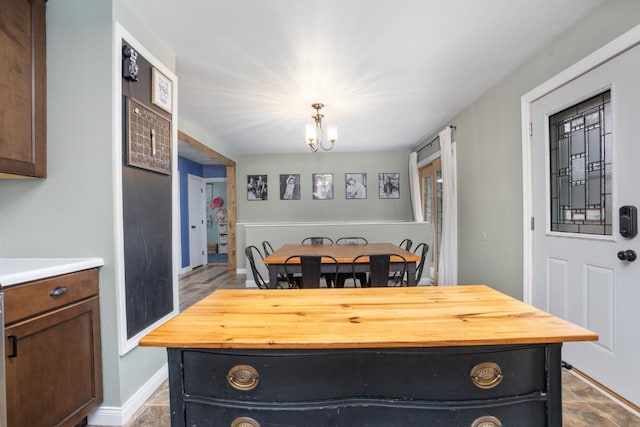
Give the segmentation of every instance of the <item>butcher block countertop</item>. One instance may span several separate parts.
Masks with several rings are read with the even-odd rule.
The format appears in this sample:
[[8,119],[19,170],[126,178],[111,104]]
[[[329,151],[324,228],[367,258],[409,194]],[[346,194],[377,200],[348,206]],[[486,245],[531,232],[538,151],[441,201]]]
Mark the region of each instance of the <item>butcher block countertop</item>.
[[177,348],[284,349],[388,348],[464,346],[548,343],[598,340],[597,334],[535,308],[484,285],[469,285],[449,287],[410,287],[322,289],[218,290],[148,334],[140,341],[140,345]]

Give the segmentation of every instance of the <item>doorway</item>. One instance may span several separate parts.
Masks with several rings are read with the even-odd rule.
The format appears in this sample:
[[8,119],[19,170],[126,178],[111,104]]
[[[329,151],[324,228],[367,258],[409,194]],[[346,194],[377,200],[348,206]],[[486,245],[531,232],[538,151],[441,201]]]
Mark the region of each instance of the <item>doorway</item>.
[[228,234],[227,185],[226,178],[205,178],[206,191],[205,189],[206,198],[205,202],[206,208],[206,232],[207,258],[208,262],[223,263],[228,263]]
[[[236,172],[236,165],[234,161],[217,152],[190,136],[179,130],[178,132],[179,154],[180,155],[202,165],[222,165],[226,170],[226,200],[225,200],[227,219],[227,259],[228,271],[235,272],[237,268],[236,249]],[[205,235],[205,249],[206,247],[206,232]],[[206,199],[205,200],[201,206],[204,206]],[[207,253],[208,249],[204,251]]]

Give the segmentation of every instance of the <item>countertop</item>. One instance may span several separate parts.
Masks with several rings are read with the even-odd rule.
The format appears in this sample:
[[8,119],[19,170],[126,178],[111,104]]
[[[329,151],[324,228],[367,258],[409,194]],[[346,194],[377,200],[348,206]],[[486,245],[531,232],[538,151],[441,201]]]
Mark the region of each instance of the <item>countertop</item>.
[[556,343],[570,341],[598,340],[597,334],[545,312],[483,285],[445,287],[412,287],[321,289],[218,290],[143,337],[139,344],[149,346],[188,348],[299,349],[432,347]]
[[103,266],[105,261],[101,258],[0,258],[0,288],[4,288],[9,286],[27,282],[74,272],[97,267]]

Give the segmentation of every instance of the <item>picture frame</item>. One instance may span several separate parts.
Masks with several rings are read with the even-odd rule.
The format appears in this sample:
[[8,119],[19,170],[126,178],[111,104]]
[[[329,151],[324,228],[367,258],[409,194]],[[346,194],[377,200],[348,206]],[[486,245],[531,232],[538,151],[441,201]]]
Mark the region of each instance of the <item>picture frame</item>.
[[313,173],[312,176],[312,182],[313,200],[328,200],[333,199],[333,173]]
[[345,198],[349,200],[354,199],[367,199],[367,173],[345,173]]
[[268,199],[267,175],[247,175],[247,201],[264,201]]
[[173,108],[173,100],[172,96],[173,92],[173,81],[155,67],[152,67],[152,79],[151,102],[170,114],[172,114]]
[[280,174],[280,200],[300,200],[300,174]]
[[379,173],[379,199],[400,199],[400,173],[393,173]]

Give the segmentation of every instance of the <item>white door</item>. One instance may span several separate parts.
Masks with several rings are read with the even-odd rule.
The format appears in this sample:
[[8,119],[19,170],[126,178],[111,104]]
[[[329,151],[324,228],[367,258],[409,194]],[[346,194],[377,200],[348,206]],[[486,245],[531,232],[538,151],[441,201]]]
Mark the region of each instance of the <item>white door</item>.
[[620,235],[619,208],[624,205],[640,206],[640,47],[635,47],[610,60],[532,103],[532,164],[534,228],[533,237],[533,304],[542,309],[598,333],[598,342],[566,343],[563,347],[563,359],[635,405],[640,405],[640,309],[640,261],[619,260],[617,255],[619,251],[633,250],[640,253],[640,237],[626,238]]
[[205,189],[205,182],[200,178],[192,175],[188,175],[188,189],[189,211],[189,229],[190,267],[194,268],[207,263],[206,256],[206,225],[205,218],[206,212]]

